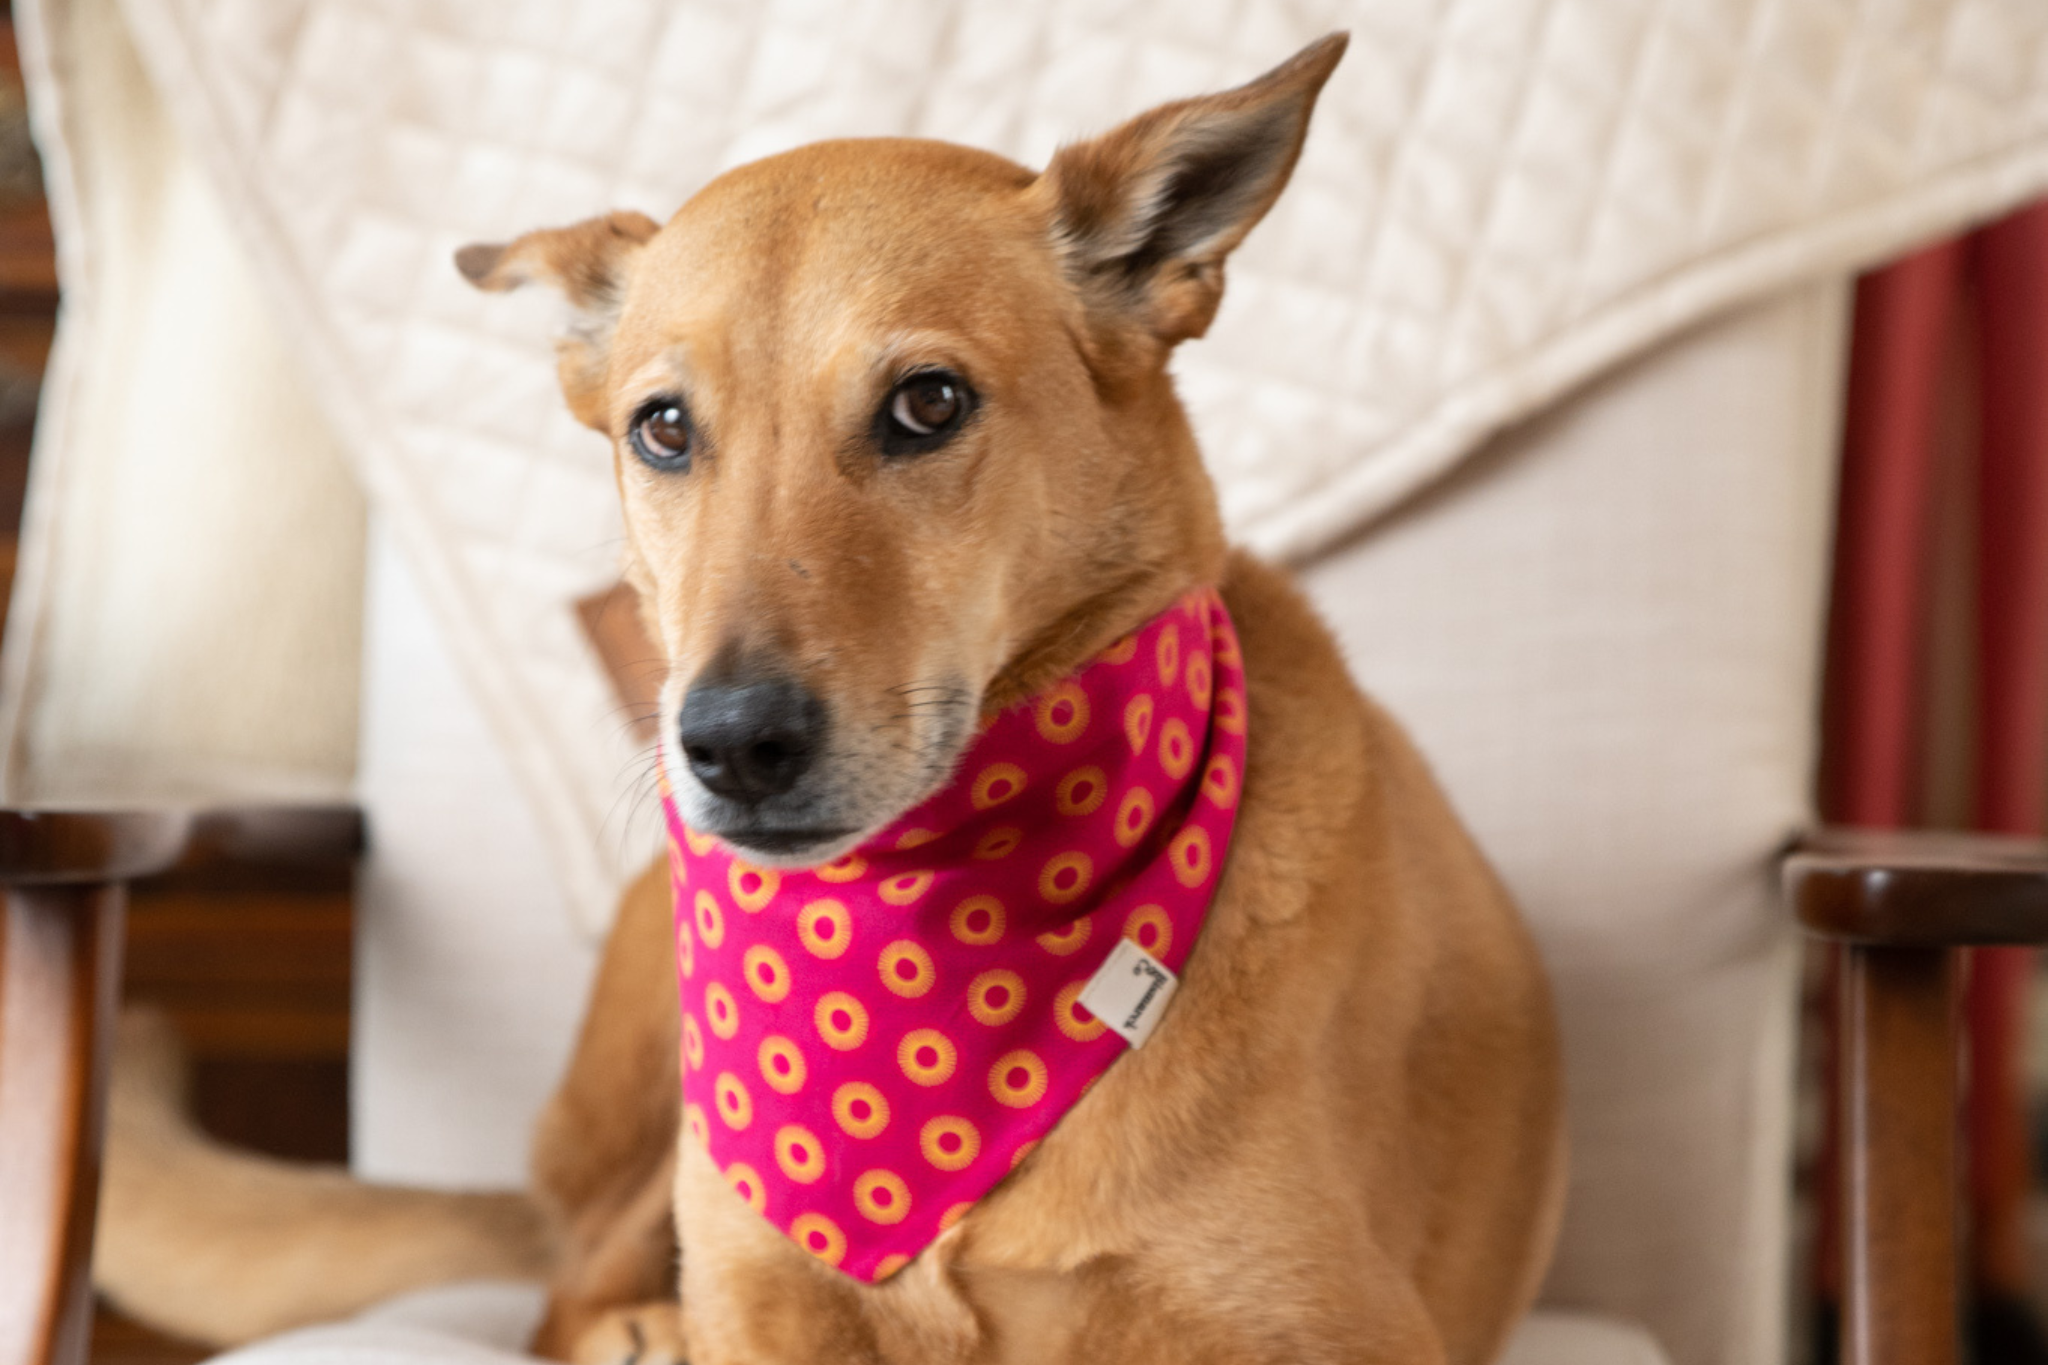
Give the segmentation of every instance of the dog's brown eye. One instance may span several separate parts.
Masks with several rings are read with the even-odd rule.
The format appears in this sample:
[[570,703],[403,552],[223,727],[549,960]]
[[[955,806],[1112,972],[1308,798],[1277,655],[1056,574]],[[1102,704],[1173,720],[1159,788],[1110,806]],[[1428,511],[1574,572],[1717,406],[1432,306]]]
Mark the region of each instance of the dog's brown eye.
[[944,441],[967,417],[973,405],[973,394],[959,376],[947,371],[925,371],[908,377],[894,388],[883,408],[880,434],[885,454],[910,454],[933,448]]
[[948,378],[930,377],[917,380],[898,390],[892,404],[891,415],[901,425],[914,435],[929,435],[953,421],[959,413],[961,402],[958,387]]
[[688,466],[693,440],[693,434],[687,411],[680,402],[673,399],[657,399],[645,406],[635,418],[629,433],[630,442],[644,463],[657,470],[672,471]]

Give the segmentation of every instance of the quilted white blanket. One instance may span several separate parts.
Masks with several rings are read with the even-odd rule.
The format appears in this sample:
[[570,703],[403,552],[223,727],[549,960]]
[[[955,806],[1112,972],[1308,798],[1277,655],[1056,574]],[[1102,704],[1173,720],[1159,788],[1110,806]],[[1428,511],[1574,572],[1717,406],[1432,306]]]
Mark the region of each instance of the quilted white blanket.
[[127,22],[177,124],[241,225],[369,490],[404,541],[551,837],[575,899],[598,922],[635,844],[615,824],[632,750],[568,604],[614,576],[615,512],[606,445],[568,420],[552,389],[550,304],[538,297],[486,298],[468,291],[448,264],[453,247],[626,205],[662,216],[721,168],[821,136],[896,134],[962,139],[1038,164],[1058,142],[1172,97],[1247,79],[1325,30],[1353,30],[1292,189],[1233,264],[1230,294],[1211,338],[1185,350],[1178,369],[1237,535],[1270,554],[1299,558],[1351,532],[1451,465],[1488,433],[1636,350],[1716,309],[1800,278],[1862,266],[2048,189],[2048,4],[2024,0],[1137,0],[859,0],[122,0]]

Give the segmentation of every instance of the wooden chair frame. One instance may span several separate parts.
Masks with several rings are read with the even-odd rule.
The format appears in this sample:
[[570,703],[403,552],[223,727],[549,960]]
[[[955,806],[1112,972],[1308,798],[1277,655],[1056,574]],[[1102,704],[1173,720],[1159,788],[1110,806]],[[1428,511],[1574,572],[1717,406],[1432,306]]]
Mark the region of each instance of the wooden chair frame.
[[352,859],[363,848],[363,821],[352,808],[289,808],[273,810],[199,813],[0,810],[0,1139],[0,1365],[85,1365],[92,1319],[90,1267],[111,1045],[119,998],[128,881],[178,867],[217,861],[302,864]]
[[[1790,905],[1807,931],[1839,942],[1845,959],[1839,1075],[1844,1119],[1844,1365],[1955,1365],[1958,1359],[1958,950],[1967,946],[2048,942],[2048,844],[1987,837],[1828,831],[1804,840],[1783,859],[1782,878]],[[84,1365],[91,1323],[90,1264],[110,1047],[118,1002],[127,881],[199,859],[306,862],[353,857],[363,845],[362,822],[353,810],[321,809],[229,813],[0,811],[0,884],[6,891],[0,930],[0,1365]]]
[[1807,931],[1838,943],[1842,958],[1837,1074],[1842,1120],[1842,1242],[1845,1256],[1841,1356],[1844,1365],[1956,1365],[1960,1355],[1959,949],[2048,942],[2048,843],[1992,836],[1835,830],[1809,837],[1784,860],[1783,881],[1791,907]]

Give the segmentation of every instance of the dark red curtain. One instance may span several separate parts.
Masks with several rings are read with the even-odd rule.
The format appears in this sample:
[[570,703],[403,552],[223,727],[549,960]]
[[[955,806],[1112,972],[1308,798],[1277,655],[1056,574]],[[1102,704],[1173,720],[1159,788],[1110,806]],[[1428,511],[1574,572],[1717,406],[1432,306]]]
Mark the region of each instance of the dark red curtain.
[[[1821,811],[1831,821],[1884,828],[1919,822],[1927,631],[1938,419],[1949,350],[1961,342],[1977,361],[1962,397],[1979,416],[1974,515],[1976,619],[1973,823],[1982,830],[2038,835],[2048,814],[2048,205],[2042,205],[1868,275],[1858,284],[1847,403],[1829,661]],[[2027,1290],[2025,1206],[2032,1179],[2023,1075],[2025,1005],[2033,952],[2002,949],[1976,952],[1969,977],[1967,1127],[1973,1277],[1979,1291],[2023,1298]],[[1822,1233],[1816,1270],[1824,1295],[1838,1296],[1840,1268],[1832,1111],[1821,1169]]]

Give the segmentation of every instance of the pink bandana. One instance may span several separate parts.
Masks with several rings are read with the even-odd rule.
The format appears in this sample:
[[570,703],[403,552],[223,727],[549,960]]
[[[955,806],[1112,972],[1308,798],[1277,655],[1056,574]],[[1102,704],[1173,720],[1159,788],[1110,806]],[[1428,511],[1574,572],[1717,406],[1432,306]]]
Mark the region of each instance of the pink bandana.
[[[684,828],[665,790],[676,906],[686,1128],[752,1208],[826,1263],[871,1283],[896,1272],[1018,1164],[1128,1044],[1078,1001],[1113,952],[1178,971],[1202,927],[1229,844],[1245,755],[1246,709],[1237,640],[1220,596],[1202,588],[1034,699],[1000,714],[969,747],[954,781],[858,850],[816,869],[780,872],[748,865],[715,839]],[[1155,984],[1130,1018],[1154,1005]]]

